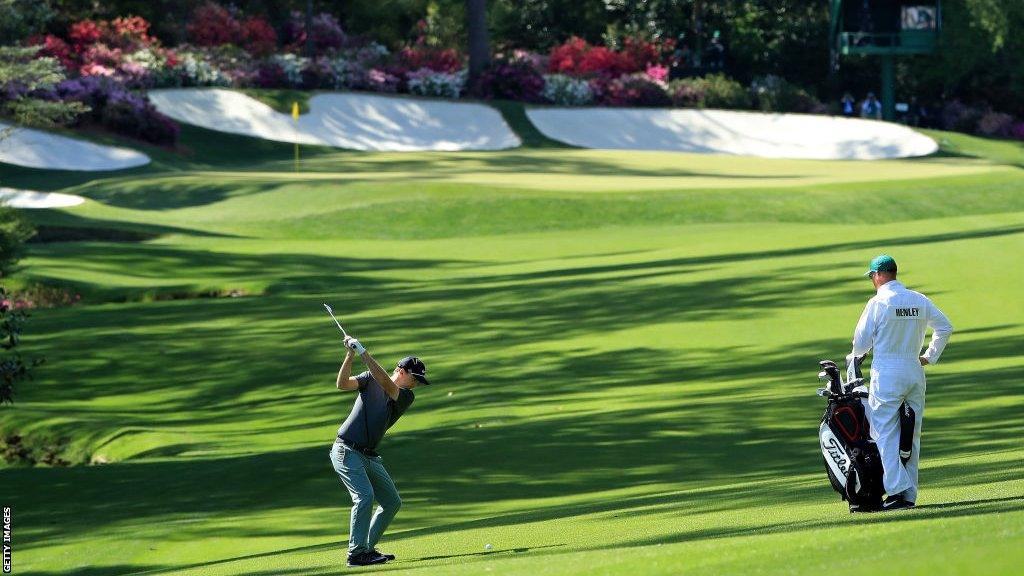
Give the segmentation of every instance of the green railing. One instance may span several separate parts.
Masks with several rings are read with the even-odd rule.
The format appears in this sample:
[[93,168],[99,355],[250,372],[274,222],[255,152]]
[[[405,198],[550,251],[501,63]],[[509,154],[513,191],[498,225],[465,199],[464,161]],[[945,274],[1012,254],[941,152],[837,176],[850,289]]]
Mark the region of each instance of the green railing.
[[936,47],[938,33],[934,30],[906,30],[895,33],[877,33],[843,32],[840,36],[840,49],[842,54],[866,54],[870,55],[901,54],[924,54],[934,52]]

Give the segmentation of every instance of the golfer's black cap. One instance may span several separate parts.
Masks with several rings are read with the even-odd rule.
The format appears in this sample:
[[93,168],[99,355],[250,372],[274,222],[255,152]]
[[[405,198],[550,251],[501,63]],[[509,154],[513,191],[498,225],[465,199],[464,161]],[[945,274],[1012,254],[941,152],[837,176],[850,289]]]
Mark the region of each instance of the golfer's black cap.
[[398,366],[411,374],[421,383],[425,385],[429,385],[431,384],[426,377],[426,366],[418,357],[412,356],[408,356],[399,361]]

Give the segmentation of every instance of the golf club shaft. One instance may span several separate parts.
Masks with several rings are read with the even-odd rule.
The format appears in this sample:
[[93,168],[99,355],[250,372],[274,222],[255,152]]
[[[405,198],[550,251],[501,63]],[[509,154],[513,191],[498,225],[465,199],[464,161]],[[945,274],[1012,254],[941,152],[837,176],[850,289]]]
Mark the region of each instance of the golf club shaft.
[[324,303],[324,306],[342,333],[344,337],[347,337],[347,333],[333,313],[332,308],[328,304]]

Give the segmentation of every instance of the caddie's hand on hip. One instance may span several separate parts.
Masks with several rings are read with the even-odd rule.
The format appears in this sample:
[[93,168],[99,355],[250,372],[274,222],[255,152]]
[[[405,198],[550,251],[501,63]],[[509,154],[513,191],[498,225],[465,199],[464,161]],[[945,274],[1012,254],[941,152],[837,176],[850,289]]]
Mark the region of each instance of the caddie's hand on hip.
[[345,346],[356,353],[356,354],[361,355],[366,352],[366,348],[356,339],[350,336],[346,336],[344,340]]
[[923,366],[929,365],[930,363],[927,358],[923,357],[925,356],[919,356],[920,364]]

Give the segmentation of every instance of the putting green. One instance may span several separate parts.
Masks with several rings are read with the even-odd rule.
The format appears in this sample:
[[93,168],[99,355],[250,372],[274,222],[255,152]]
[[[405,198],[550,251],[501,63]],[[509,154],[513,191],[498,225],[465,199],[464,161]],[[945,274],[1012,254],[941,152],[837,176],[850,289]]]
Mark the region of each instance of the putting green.
[[[1024,379],[1024,269],[1016,265],[1024,245],[1024,153],[1019,144],[938,133],[948,155],[919,160],[875,162],[773,161],[666,154],[530,149],[474,154],[363,154],[311,149],[294,173],[291,147],[185,129],[186,157],[150,150],[154,165],[129,173],[85,177],[2,167],[2,185],[79,194],[93,200],[79,207],[30,214],[42,226],[131,231],[151,236],[142,242],[88,241],[35,244],[14,283],[59,282],[84,294],[84,306],[35,311],[25,335],[24,354],[48,359],[0,415],[0,430],[40,444],[66,437],[65,459],[107,465],[0,468],[3,502],[14,507],[14,567],[17,574],[330,574],[344,569],[349,498],[328,463],[328,447],[353,398],[332,387],[341,352],[336,331],[319,302],[330,301],[346,326],[386,363],[412,352],[424,357],[438,385],[424,390],[381,447],[405,503],[380,548],[398,555],[397,562],[373,570],[429,574],[848,574],[876,571],[910,574],[1015,574],[1024,556],[1024,483],[1021,479]],[[827,483],[814,437],[823,402],[815,396],[817,359],[844,356],[857,315],[872,292],[860,275],[872,255],[894,253],[908,285],[931,295],[957,327],[941,364],[930,368],[919,508],[905,512],[851,517]],[[193,298],[197,293],[234,293],[244,298]]]

